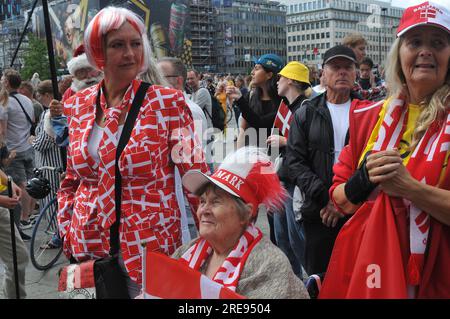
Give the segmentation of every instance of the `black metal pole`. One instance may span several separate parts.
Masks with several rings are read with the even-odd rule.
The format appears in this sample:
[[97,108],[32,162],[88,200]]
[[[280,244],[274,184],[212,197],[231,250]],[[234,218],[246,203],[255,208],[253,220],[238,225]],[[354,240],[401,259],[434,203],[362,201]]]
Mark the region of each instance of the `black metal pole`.
[[57,77],[55,63],[53,45],[51,34],[50,17],[49,19],[48,0],[42,0],[44,19],[45,30],[47,43],[47,47],[50,67],[52,84],[53,88],[53,95],[55,99],[59,100],[61,99],[58,88]]
[[[12,249],[13,259],[14,277],[15,281],[16,299],[20,299],[19,280],[18,275],[17,254],[16,243],[14,215],[14,209],[9,209],[10,215],[10,221],[11,239]],[[13,196],[12,185],[12,179],[9,175],[8,178],[8,195],[10,198]]]
[[38,0],[35,0],[32,7],[31,12],[30,10],[29,15],[22,33],[18,44],[16,48],[10,64],[10,67],[12,67],[14,63],[21,45],[30,21],[33,14],[35,8],[37,4]]

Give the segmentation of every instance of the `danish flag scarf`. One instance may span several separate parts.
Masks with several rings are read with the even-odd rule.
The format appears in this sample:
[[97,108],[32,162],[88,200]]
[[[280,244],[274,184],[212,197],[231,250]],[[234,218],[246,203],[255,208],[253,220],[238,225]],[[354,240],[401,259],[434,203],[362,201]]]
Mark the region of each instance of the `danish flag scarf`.
[[[102,139],[101,139],[98,152],[100,160],[99,164],[98,203],[100,208],[98,213],[100,224],[103,229],[109,229],[116,219],[115,202],[115,171],[116,151],[120,137],[119,133],[119,118],[122,110],[129,108],[135,93],[141,82],[134,80],[126,92],[120,105],[116,106],[107,107],[105,96],[100,92],[104,89],[99,90],[99,105],[96,106],[102,108],[104,115],[104,126]],[[99,87],[104,87],[103,84]]]
[[[391,197],[380,191],[373,203],[365,202],[343,228],[339,234],[335,244],[320,298],[408,298],[408,286],[417,286],[421,283],[430,226],[430,216],[416,207],[411,203]],[[450,146],[450,114],[446,114],[443,123],[432,123],[412,153],[406,156],[404,163],[413,178],[429,185],[440,186],[445,178],[442,173],[448,161]],[[375,141],[371,150],[375,152],[398,147],[408,123],[408,107],[402,98],[387,101],[384,109],[380,116],[380,120],[368,141]],[[410,250],[405,272],[402,256],[402,233],[397,226],[394,217],[398,212],[409,213],[409,244]],[[377,269],[381,275],[380,282],[370,282],[370,274]],[[343,260],[350,262],[352,269],[348,269],[349,263]],[[347,269],[342,267],[346,263]]]
[[[237,289],[238,282],[246,261],[253,248],[262,239],[262,232],[254,224],[250,224],[245,231],[234,248],[230,253],[216,273],[213,278],[214,281],[233,291]],[[199,271],[209,257],[213,252],[213,250],[209,243],[204,239],[200,238],[193,246],[186,251],[180,259],[180,261],[185,263],[192,269]]]

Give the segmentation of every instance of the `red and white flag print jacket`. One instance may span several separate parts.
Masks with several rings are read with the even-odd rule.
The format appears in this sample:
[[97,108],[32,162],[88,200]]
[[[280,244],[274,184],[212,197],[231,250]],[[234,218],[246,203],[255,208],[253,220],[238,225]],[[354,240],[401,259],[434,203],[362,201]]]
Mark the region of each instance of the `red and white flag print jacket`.
[[[122,177],[122,192],[120,238],[121,250],[125,265],[131,278],[141,284],[141,262],[142,244],[146,244],[150,251],[158,251],[171,255],[181,243],[180,214],[175,194],[174,165],[178,167],[181,175],[192,169],[198,169],[205,173],[210,172],[204,160],[204,154],[194,132],[192,117],[181,92],[157,86],[151,86],[147,91],[129,141],[119,159],[119,167]],[[66,175],[58,194],[58,220],[61,234],[64,238],[64,253],[80,261],[105,257],[109,252],[109,223],[103,223],[97,197],[105,195],[98,192],[98,173],[99,165],[88,153],[88,139],[94,124],[96,109],[96,97],[103,82],[84,90],[65,101],[64,106],[65,114],[69,120],[69,142]],[[139,80],[134,80],[125,94],[122,103],[131,103],[140,84]],[[192,211],[196,212],[197,200],[193,195],[187,195]],[[107,182],[107,187],[114,193],[114,181]],[[105,98],[102,93],[100,103],[105,103]]]

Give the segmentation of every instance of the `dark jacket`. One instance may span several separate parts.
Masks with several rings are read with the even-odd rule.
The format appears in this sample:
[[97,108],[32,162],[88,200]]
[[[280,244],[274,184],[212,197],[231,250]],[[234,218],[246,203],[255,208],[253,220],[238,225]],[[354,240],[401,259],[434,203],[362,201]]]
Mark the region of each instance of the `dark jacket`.
[[[326,104],[326,92],[304,103],[296,112],[290,127],[286,153],[286,164],[288,167],[288,173],[293,182],[297,185],[304,194],[304,201],[300,211],[304,220],[309,221],[320,221],[320,210],[328,203],[329,199],[328,191],[332,184],[334,157],[334,135],[332,121],[330,113]],[[350,99],[358,98],[352,94]],[[347,133],[346,143],[348,140],[348,135]]]
[[256,98],[254,93],[251,98],[249,93],[247,96],[242,96],[236,103],[241,112],[242,117],[247,121],[248,127],[256,129],[256,141],[249,141],[245,140],[245,145],[255,145],[262,148],[266,148],[267,146],[266,141],[267,137],[271,135],[273,125],[278,109],[281,99],[276,101],[266,100],[261,101],[261,106],[262,110],[257,110],[255,105],[256,103]]
[[[286,160],[286,151],[287,147],[285,146],[280,148],[280,152],[282,159],[283,157],[283,162],[280,168],[277,173],[280,180],[285,183],[292,184],[295,182],[289,177],[288,166]],[[300,95],[290,104],[289,104],[287,99],[283,98],[284,101],[294,116],[295,112],[299,109],[303,102],[307,100],[307,99],[304,95]],[[292,120],[291,125],[293,122]]]

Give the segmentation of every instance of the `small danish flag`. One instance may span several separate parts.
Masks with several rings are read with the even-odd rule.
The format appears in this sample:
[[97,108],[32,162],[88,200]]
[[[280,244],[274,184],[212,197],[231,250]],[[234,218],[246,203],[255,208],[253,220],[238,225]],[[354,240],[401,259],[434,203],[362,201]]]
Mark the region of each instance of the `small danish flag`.
[[436,16],[437,12],[435,8],[431,6],[424,7],[426,8],[421,9],[420,14],[420,18],[426,19],[431,18],[436,18]]
[[227,288],[203,275],[199,272],[194,270],[177,260],[171,258],[160,253],[151,252],[147,252],[147,248],[144,248],[144,252],[143,261],[144,265],[143,270],[143,298],[146,299],[245,299],[245,297]]
[[274,127],[277,127],[280,131],[283,136],[287,138],[288,138],[289,128],[290,130],[290,124],[293,118],[293,114],[288,107],[284,102],[285,101],[281,101],[276,117],[274,123]]

